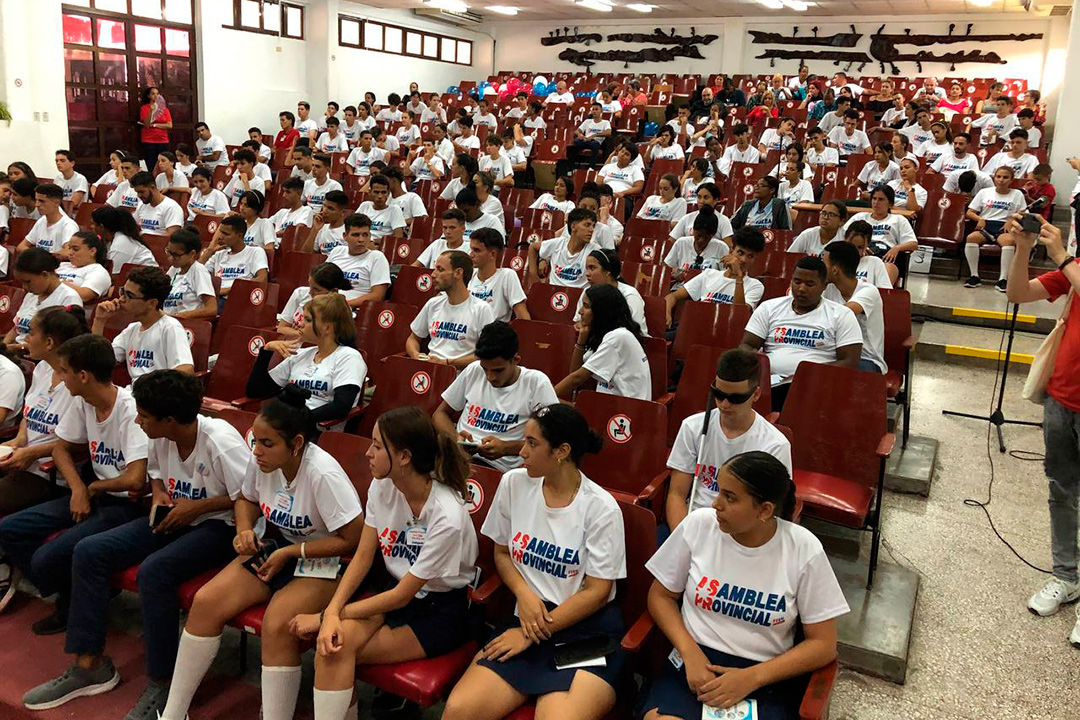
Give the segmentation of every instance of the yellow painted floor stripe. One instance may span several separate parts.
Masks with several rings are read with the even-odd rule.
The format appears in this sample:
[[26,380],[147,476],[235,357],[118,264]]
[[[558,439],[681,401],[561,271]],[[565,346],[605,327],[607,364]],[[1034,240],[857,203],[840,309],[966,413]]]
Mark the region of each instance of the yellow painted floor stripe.
[[[953,307],[952,312],[953,316],[987,319],[1008,320],[1010,315],[1004,311],[994,310],[986,310],[973,308]],[[1037,320],[1036,315],[1026,314],[1017,314],[1017,323],[1025,323],[1034,324]]]
[[[952,355],[992,360],[1004,360],[1007,354],[1003,351],[992,350],[967,346],[955,345],[944,345],[946,355]],[[1033,363],[1034,357],[1032,354],[1012,352],[1011,357],[1012,362],[1029,365]]]

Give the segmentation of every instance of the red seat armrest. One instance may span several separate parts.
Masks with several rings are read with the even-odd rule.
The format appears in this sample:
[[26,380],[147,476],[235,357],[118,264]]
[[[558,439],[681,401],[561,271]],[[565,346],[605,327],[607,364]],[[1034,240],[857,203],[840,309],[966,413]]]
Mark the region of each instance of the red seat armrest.
[[895,434],[891,433],[885,433],[879,442],[876,452],[880,458],[886,458],[890,456],[894,448],[896,440]]
[[[229,402],[230,405],[235,408],[252,411],[258,409],[257,405],[263,401],[259,399],[250,398],[246,396],[242,396]],[[253,405],[257,407],[252,408]]]
[[669,392],[654,401],[666,406],[670,407],[676,394]]
[[623,637],[621,644],[623,649],[629,652],[638,652],[648,638],[655,626],[655,621],[647,612],[642,614],[626,633]]
[[831,693],[835,682],[838,670],[837,662],[834,660],[828,665],[813,672],[799,710],[800,720],[821,720],[825,718]]
[[655,515],[659,516],[663,509],[662,504],[659,508],[655,507],[666,497],[669,482],[671,474],[670,470],[666,469],[658,474],[642,492],[638,495],[636,504],[652,509]]
[[770,424],[776,425],[778,421],[781,413],[773,411],[768,414],[766,418]]
[[478,587],[474,588],[470,588],[469,593],[470,599],[479,604],[485,604],[490,601],[495,592],[504,586],[501,578],[496,574],[490,577]]
[[912,335],[907,337],[903,342],[902,345],[903,348],[908,349],[914,348],[917,343],[916,337]]
[[342,422],[347,422],[363,415],[366,406],[358,406],[351,409],[344,419],[333,419],[322,421],[318,423],[320,429],[325,431]]
[[40,463],[40,469],[47,473],[56,470],[55,462],[50,459],[46,460],[43,459]]
[[227,409],[232,409],[233,405],[228,401],[215,398],[204,397],[202,403],[202,408],[206,413],[215,414]]

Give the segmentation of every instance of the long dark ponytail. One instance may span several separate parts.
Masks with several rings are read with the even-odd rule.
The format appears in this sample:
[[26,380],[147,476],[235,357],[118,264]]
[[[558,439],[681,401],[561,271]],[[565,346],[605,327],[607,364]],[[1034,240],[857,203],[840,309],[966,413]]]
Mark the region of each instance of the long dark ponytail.
[[468,498],[467,482],[469,475],[468,459],[453,438],[437,431],[429,415],[415,406],[404,406],[391,409],[379,416],[377,423],[384,443],[399,451],[408,450],[411,455],[411,463],[416,472],[422,475],[431,475],[434,480],[455,490],[465,502]]
[[750,451],[735,456],[728,460],[723,467],[742,482],[753,499],[758,503],[771,502],[775,507],[774,516],[790,521],[793,516],[796,502],[794,484],[787,469],[781,461],[771,454],[761,451]]

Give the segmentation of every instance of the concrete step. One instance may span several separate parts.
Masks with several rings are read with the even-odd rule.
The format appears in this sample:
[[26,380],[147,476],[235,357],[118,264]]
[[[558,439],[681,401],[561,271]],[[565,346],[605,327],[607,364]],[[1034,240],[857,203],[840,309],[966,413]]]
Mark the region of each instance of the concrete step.
[[[973,365],[992,367],[1005,358],[1008,340],[1005,330],[986,327],[972,327],[931,321],[922,324],[915,350],[915,358],[944,361],[954,364]],[[1009,360],[1013,366],[1026,369],[1032,362],[1034,353],[1044,339],[1044,335],[1026,330],[1018,330],[1015,335]]]
[[[911,295],[913,316],[961,324],[995,328],[1008,328],[1013,305],[993,287],[993,282],[988,280],[976,288],[964,288],[960,281],[946,277],[918,275],[909,277],[907,289]],[[1045,302],[1028,303],[1020,307],[1017,316],[1017,328],[1046,334],[1052,329],[1061,312],[1064,300],[1060,299],[1053,303]]]

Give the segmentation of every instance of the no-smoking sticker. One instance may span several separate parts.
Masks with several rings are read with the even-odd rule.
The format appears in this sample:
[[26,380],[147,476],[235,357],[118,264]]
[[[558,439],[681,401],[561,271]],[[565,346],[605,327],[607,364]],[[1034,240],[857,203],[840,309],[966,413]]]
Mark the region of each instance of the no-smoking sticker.
[[249,448],[253,450],[256,444],[256,440],[252,429],[249,428],[245,436],[245,438],[248,444]]
[[553,294],[550,300],[550,304],[553,309],[558,312],[563,312],[569,307],[569,301],[568,297],[565,293],[560,291]]
[[754,190],[754,186],[751,184],[746,184],[743,189],[743,192],[747,195],[748,195],[752,194]]
[[207,227],[207,231],[211,234],[215,233],[218,228],[218,221],[209,221]]
[[513,270],[518,271],[522,270],[524,268],[525,262],[523,258],[519,256],[516,256],[511,259],[510,265]]
[[754,170],[753,168],[749,167],[744,167],[743,172],[745,177],[749,177],[753,174]]
[[939,207],[943,209],[947,209],[951,204],[951,200],[947,197],[942,197],[938,203]]
[[484,492],[482,486],[476,481],[472,479],[468,479],[466,485],[466,503],[467,509],[470,514],[475,514],[483,506],[484,498]]
[[409,245],[405,244],[398,246],[397,251],[398,256],[404,259],[408,257],[410,253],[411,249]]
[[395,321],[395,317],[393,311],[386,310],[381,312],[378,318],[378,323],[383,329],[392,327]]
[[261,336],[256,335],[250,339],[248,346],[249,353],[253,356],[258,355],[259,351],[265,346],[265,339]]
[[185,328],[185,334],[190,347],[194,344],[195,337],[193,331],[189,328]]
[[420,291],[425,292],[430,289],[432,280],[430,274],[423,274],[417,278],[416,282],[416,286]]
[[261,288],[256,288],[251,291],[250,295],[250,299],[252,304],[257,306],[262,304],[265,298],[265,291]]
[[770,242],[775,238],[771,229],[766,229],[762,232],[767,242]]
[[608,422],[607,429],[607,434],[612,441],[619,444],[623,444],[629,441],[632,437],[631,422],[629,417],[624,414],[618,414],[611,417]]
[[412,376],[411,385],[413,392],[420,395],[426,394],[429,390],[431,386],[431,379],[427,372],[419,371]]
[[5,313],[9,311],[10,307],[10,298],[8,295],[0,296],[0,313]]
[[653,258],[655,250],[654,246],[650,245],[646,245],[641,248],[640,257],[645,261],[651,261]]

